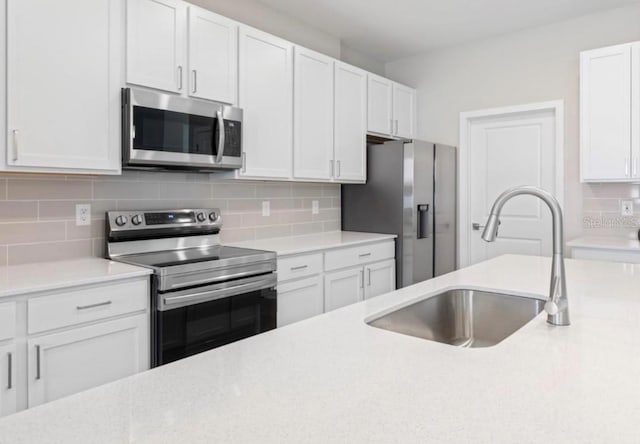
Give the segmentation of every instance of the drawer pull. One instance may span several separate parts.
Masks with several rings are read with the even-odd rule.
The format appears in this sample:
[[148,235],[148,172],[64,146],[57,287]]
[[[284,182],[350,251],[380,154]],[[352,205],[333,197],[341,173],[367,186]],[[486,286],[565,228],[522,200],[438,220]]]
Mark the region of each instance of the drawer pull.
[[110,301],[101,302],[99,303],[82,306],[76,306],[77,310],[83,310],[100,307],[103,306],[107,306],[112,304],[112,301],[108,300]]
[[12,361],[13,356],[11,352],[9,352],[8,354],[7,352],[8,371],[7,386],[7,390],[9,390],[13,388],[12,374],[12,369],[13,365]]
[[308,268],[308,265],[302,265],[300,266],[290,267],[290,270],[293,271],[302,270]]
[[359,254],[359,257],[362,258],[366,257],[371,256],[371,253],[370,252],[368,253]]
[[36,345],[36,380],[40,380],[41,378],[41,347],[40,345]]

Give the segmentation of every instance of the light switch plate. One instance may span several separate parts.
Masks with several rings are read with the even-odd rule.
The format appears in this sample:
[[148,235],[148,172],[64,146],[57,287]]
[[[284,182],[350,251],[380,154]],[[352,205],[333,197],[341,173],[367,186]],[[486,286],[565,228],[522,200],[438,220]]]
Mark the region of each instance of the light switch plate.
[[632,216],[634,211],[633,208],[633,201],[629,200],[624,200],[622,201],[621,202],[621,215],[624,216]]
[[270,201],[263,201],[262,204],[262,216],[266,217],[270,216]]
[[312,214],[315,215],[319,214],[319,201],[317,200],[313,200],[312,203]]
[[91,204],[76,204],[76,226],[84,226],[91,225]]

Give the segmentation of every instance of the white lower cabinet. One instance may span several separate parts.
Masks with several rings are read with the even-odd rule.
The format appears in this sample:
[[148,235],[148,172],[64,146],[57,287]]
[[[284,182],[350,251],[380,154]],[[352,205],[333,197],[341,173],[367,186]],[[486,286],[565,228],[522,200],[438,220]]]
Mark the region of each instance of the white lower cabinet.
[[365,275],[364,290],[364,298],[366,299],[381,295],[395,290],[396,275],[395,268],[395,260],[390,259],[385,261],[365,266],[364,271]]
[[362,267],[336,271],[325,274],[324,280],[325,282],[325,312],[333,310],[361,301],[363,297],[363,271]]
[[94,325],[39,337],[28,341],[28,405],[31,407],[132,375],[148,368],[149,359],[147,315],[138,315],[128,318],[109,321]]
[[13,413],[17,410],[16,386],[16,345],[12,343],[0,347],[0,416],[7,415]]
[[277,325],[280,327],[321,314],[324,312],[324,300],[323,281],[322,276],[316,276],[292,282],[283,283],[278,286],[278,310]]

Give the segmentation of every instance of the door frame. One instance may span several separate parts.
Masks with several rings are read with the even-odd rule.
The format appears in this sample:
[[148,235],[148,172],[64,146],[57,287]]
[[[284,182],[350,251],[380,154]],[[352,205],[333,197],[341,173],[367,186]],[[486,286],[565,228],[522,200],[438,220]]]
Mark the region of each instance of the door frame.
[[564,203],[564,100],[553,100],[555,101],[542,102],[464,112],[460,112],[460,141],[458,171],[458,212],[457,229],[458,251],[457,257],[458,269],[470,265],[470,232],[467,227],[471,225],[470,210],[470,201],[469,196],[471,195],[469,175],[471,169],[470,142],[470,127],[473,122],[484,118],[506,116],[539,111],[553,111],[555,118],[555,146],[556,150],[555,161],[555,191],[556,197],[562,208]]

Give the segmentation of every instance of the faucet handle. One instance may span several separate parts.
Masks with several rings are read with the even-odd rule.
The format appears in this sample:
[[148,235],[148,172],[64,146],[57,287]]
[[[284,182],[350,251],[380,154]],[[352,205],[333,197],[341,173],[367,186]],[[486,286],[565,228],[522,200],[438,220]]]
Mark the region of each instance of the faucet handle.
[[557,303],[551,300],[549,300],[545,302],[544,308],[545,312],[549,315],[553,316],[559,313],[559,307]]

